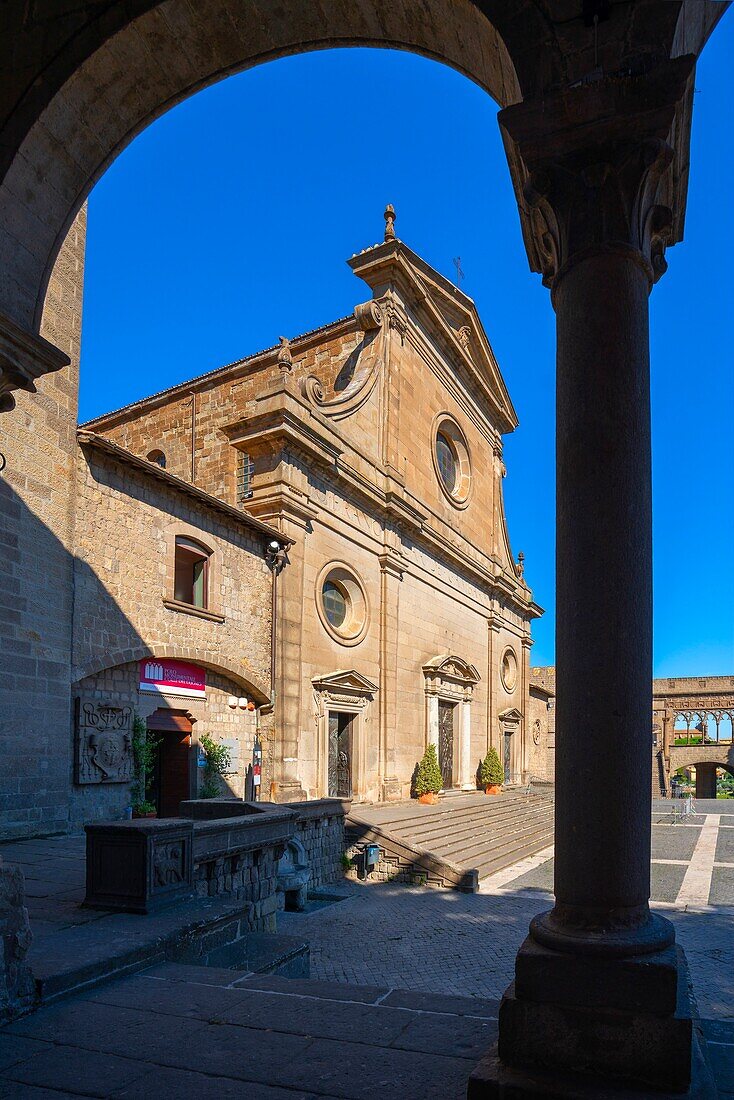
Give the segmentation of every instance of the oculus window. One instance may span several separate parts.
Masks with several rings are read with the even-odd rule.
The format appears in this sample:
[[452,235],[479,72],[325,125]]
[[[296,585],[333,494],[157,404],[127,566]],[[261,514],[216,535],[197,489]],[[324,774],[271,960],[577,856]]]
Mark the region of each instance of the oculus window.
[[443,493],[454,507],[461,508],[467,506],[472,486],[472,480],[469,450],[463,433],[457,422],[445,412],[434,419],[432,454],[435,473]]
[[362,583],[353,569],[345,563],[331,562],[322,569],[317,580],[315,593],[317,610],[323,626],[333,639],[344,645],[355,645],[364,639],[368,628],[369,612],[366,594]]
[[178,536],[175,545],[175,573],[174,600],[203,609],[208,608],[208,592],[210,551],[194,540]]
[[500,672],[502,684],[504,688],[508,693],[512,693],[517,685],[518,671],[518,665],[516,656],[514,650],[509,647],[503,653]]

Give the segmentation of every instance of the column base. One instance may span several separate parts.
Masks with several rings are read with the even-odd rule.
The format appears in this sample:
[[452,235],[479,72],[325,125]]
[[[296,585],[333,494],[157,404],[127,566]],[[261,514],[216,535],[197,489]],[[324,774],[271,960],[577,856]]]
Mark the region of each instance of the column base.
[[[658,957],[615,959],[591,957],[577,958],[556,952],[527,940],[520,950],[516,966],[517,980],[507,990],[500,1006],[498,1045],[471,1075],[468,1094],[470,1100],[488,1097],[516,1100],[526,1096],[630,1098],[660,1096],[715,1098],[716,1092],[705,1055],[705,1042],[699,1025],[685,957],[680,947],[660,952]],[[675,978],[675,998],[671,997],[671,979]]]
[[279,804],[294,802],[306,801],[308,797],[306,792],[299,782],[279,782],[275,786],[271,800]]
[[382,801],[387,802],[400,801],[402,798],[402,785],[400,781],[397,777],[385,777],[382,781]]

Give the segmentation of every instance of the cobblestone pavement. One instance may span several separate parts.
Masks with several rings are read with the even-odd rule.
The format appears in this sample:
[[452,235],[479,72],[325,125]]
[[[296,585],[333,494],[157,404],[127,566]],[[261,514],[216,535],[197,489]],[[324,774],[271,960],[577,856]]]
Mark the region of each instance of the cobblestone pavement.
[[[279,930],[308,939],[311,947],[311,973],[314,978],[467,996],[499,998],[512,979],[515,954],[527,931],[531,917],[552,904],[552,851],[547,851],[485,881],[478,895],[385,883],[343,884],[332,891],[346,899],[304,914],[286,913],[279,917]],[[734,876],[718,857],[724,853],[730,858],[730,837],[734,837],[734,817],[720,816],[716,863],[712,859],[712,836],[703,849],[699,843],[703,825],[711,815],[700,814],[695,824],[653,824],[653,904],[675,923],[679,941],[686,951],[703,1017],[734,1019]],[[685,882],[691,883],[698,903],[677,903]]]

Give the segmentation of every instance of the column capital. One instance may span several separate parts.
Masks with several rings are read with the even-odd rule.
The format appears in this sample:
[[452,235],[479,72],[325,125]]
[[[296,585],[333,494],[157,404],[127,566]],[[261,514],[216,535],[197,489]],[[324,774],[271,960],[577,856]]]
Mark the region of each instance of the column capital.
[[640,75],[606,76],[597,81],[559,90],[540,101],[526,101],[501,110],[499,120],[521,163],[514,176],[520,184],[520,206],[531,266],[542,273],[544,284],[553,290],[571,266],[588,256],[604,252],[626,253],[643,267],[651,285],[666,271],[665,247],[681,238],[685,203],[691,82],[696,58],[687,55],[659,65]]

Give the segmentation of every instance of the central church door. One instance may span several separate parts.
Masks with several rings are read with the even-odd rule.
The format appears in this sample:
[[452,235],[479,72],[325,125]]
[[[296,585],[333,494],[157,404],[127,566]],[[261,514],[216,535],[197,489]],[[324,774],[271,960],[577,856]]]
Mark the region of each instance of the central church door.
[[442,785],[444,789],[450,789],[454,784],[454,716],[455,704],[439,699],[438,747],[439,765],[442,777]]
[[328,775],[329,796],[348,799],[352,797],[353,714],[330,711],[328,717],[329,752]]

